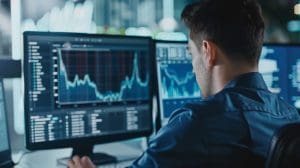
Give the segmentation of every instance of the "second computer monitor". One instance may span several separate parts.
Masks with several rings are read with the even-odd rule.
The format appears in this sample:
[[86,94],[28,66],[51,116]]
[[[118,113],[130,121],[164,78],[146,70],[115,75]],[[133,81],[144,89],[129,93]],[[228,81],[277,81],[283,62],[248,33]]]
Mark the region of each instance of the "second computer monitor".
[[[156,67],[158,87],[158,106],[163,124],[165,124],[173,111],[187,103],[195,102],[199,101],[201,92],[196,82],[194,73],[192,71],[191,57],[186,48],[188,43],[186,42],[162,41],[156,41],[155,45],[156,51]],[[294,106],[298,109],[300,109],[300,45],[292,44],[264,44],[261,55],[261,58],[259,64],[259,72],[262,73],[264,79],[270,91],[277,94]]]
[[162,124],[164,125],[174,110],[175,110],[183,106],[184,104],[189,103],[196,102],[200,100],[200,90],[196,81],[195,75],[193,72],[192,64],[192,60],[191,56],[187,50],[187,42],[163,41],[156,41],[155,45],[156,51],[156,65],[158,88],[158,106],[161,116],[162,120]]
[[298,109],[300,109],[300,45],[293,44],[264,44],[261,55],[259,66],[259,72],[262,73],[264,79],[270,91],[277,94],[294,106]]

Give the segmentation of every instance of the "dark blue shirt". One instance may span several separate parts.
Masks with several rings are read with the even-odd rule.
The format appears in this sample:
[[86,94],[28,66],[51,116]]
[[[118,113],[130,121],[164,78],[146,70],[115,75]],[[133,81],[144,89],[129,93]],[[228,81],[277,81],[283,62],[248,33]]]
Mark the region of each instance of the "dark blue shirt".
[[148,149],[133,163],[132,167],[231,167],[244,167],[263,166],[264,159],[266,158],[270,142],[274,131],[283,125],[294,122],[300,122],[300,118],[296,109],[284,101],[278,96],[268,91],[267,87],[261,75],[254,72],[241,75],[229,82],[223,90],[213,96],[202,100],[198,103],[192,104],[188,104],[172,114],[167,125],[161,128],[155,136],[151,138]]

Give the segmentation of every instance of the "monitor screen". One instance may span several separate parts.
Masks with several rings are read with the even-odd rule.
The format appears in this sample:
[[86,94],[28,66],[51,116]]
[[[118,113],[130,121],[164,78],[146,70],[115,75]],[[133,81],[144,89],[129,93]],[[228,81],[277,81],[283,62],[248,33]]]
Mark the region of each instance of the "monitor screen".
[[28,149],[39,149],[70,146],[82,143],[102,143],[148,135],[152,132],[152,94],[151,81],[152,63],[154,59],[151,53],[151,39],[144,37],[114,36],[91,34],[70,33],[24,32],[24,69],[25,77],[26,145]]
[[270,91],[277,94],[294,106],[300,110],[300,45],[275,44],[265,44],[263,47],[260,61],[259,66],[259,70],[262,74],[265,81]]
[[172,112],[178,108],[182,107],[184,104],[189,103],[196,102],[200,100],[200,90],[196,81],[195,76],[193,72],[191,55],[187,52],[187,42],[158,41],[157,40],[155,45],[156,49],[156,64],[157,74],[158,90],[158,94],[159,108],[162,120],[162,124],[164,124],[170,116]]

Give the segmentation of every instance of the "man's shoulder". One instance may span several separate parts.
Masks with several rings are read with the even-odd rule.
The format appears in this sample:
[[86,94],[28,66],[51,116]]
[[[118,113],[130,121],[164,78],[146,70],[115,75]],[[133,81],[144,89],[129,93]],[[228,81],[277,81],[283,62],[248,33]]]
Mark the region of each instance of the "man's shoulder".
[[205,118],[210,116],[221,115],[225,115],[228,113],[232,114],[232,112],[260,111],[273,112],[275,107],[279,107],[282,109],[293,109],[293,107],[287,103],[278,96],[272,93],[267,90],[263,90],[244,88],[227,88],[218,93],[213,96],[201,100],[195,103],[191,103],[187,104],[173,113],[171,118],[180,115],[200,116]]
[[206,99],[199,100],[198,102],[190,103],[185,104],[184,106],[180,108],[173,112],[170,118],[170,120],[171,120],[176,117],[181,117],[183,116],[191,118],[200,117],[202,118],[223,113],[224,109],[224,108],[226,105],[222,99],[223,99],[221,95],[217,96],[216,98],[216,96]]

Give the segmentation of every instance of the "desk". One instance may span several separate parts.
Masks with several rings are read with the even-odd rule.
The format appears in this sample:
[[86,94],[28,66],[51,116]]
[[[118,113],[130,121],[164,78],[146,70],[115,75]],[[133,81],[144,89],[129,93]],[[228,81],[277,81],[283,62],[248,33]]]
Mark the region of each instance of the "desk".
[[[14,167],[17,168],[55,168],[66,167],[59,164],[58,166],[57,160],[62,158],[69,157],[71,154],[72,150],[71,148],[67,148],[65,149],[45,150],[37,151],[30,153],[24,155],[19,164]],[[131,164],[137,157],[141,155],[143,150],[140,148],[133,147],[123,143],[110,143],[112,144],[100,145],[95,146],[94,151],[97,152],[103,152],[116,156],[119,162],[115,164],[102,165],[98,167],[104,168],[113,167],[113,168],[118,167],[122,168],[131,165]],[[12,155],[14,161],[18,160],[18,156],[15,154]]]

